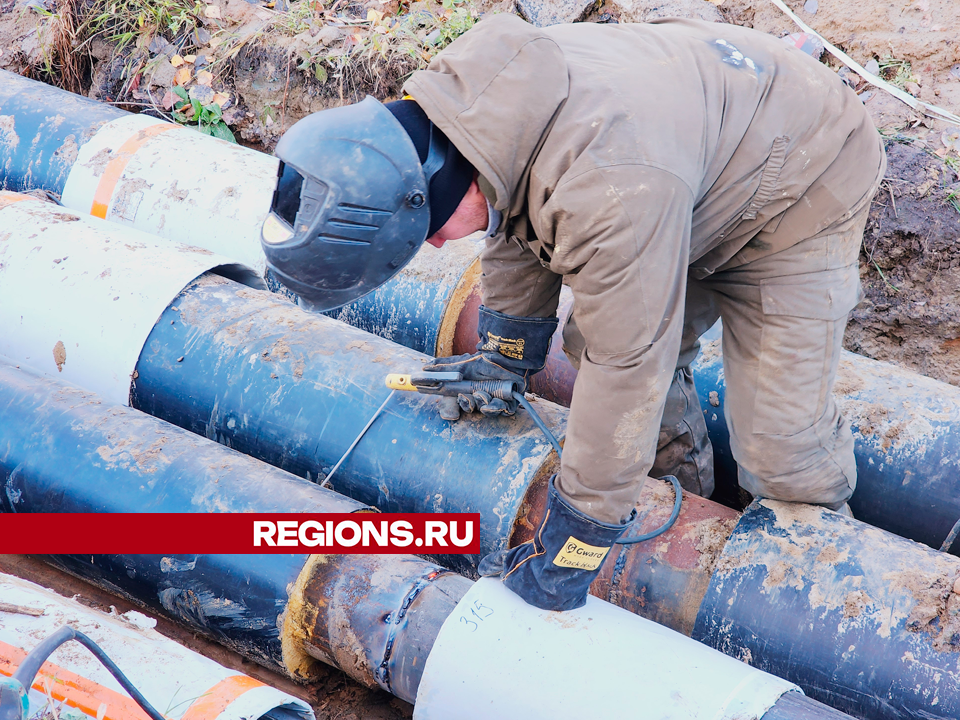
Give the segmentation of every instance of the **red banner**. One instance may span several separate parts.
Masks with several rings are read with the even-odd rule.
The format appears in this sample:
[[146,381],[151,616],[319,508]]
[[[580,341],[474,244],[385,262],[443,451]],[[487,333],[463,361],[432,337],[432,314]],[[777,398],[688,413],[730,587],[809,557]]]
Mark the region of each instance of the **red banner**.
[[376,513],[302,514],[219,513],[201,514],[144,513],[140,514],[79,514],[38,513],[34,514],[0,514],[0,552],[16,554],[293,554],[452,554],[479,553],[479,514],[380,514]]

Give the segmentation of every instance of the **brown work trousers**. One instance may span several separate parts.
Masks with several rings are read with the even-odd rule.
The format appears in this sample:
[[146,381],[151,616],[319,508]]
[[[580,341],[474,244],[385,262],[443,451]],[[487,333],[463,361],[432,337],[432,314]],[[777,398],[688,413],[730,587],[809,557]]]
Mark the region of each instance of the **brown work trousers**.
[[[726,390],[724,409],[733,455],[738,464],[740,486],[755,496],[824,505],[837,510],[853,494],[857,478],[851,429],[832,396],[847,316],[861,298],[858,258],[873,189],[848,214],[814,237],[802,240],[787,249],[740,266],[717,272],[704,279],[688,278],[683,339],[676,372],[663,410],[656,459],[650,476],[676,475],[686,490],[707,497],[714,489],[712,450],[690,367],[699,350],[699,337],[722,318],[722,350]],[[575,310],[564,329],[564,348],[571,360],[580,358],[584,341],[576,327]]]

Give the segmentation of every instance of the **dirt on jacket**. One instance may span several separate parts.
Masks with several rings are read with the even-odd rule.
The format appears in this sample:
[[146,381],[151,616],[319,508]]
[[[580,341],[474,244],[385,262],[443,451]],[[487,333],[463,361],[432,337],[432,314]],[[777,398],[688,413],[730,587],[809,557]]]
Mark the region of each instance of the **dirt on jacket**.
[[858,163],[858,158],[877,158],[879,138],[860,101],[829,69],[777,39],[742,27],[670,19],[642,25],[571,24],[538,29],[513,16],[497,15],[482,21],[406,82],[405,89],[481,173],[484,192],[505,219],[483,256],[483,303],[492,309],[519,317],[554,315],[562,277],[566,275],[575,295],[576,323],[585,341],[568,427],[559,487],[583,512],[601,519],[625,514],[632,506],[654,458],[662,406],[676,366],[683,323],[686,276],[701,279],[790,247],[832,225],[874,188],[880,162]]

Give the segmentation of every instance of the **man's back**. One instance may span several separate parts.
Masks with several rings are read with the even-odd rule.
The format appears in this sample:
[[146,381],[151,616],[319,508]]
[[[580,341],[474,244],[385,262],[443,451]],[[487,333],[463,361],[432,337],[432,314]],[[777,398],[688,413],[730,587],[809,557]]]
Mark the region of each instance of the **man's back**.
[[[500,177],[497,206],[512,213],[524,207],[538,239],[551,247],[557,244],[541,212],[557,188],[571,177],[598,168],[630,165],[659,169],[676,177],[690,194],[693,207],[689,261],[709,273],[730,260],[763,225],[786,210],[815,183],[833,198],[812,217],[801,208],[790,214],[791,222],[805,224],[799,235],[810,235],[840,217],[876,175],[878,168],[836,161],[844,147],[855,153],[878,142],[873,126],[858,99],[829,69],[771,36],[730,25],[677,20],[635,25],[572,24],[537,29],[510,15],[487,19],[460,41],[459,51],[414,77],[408,86],[428,112],[452,118]],[[737,259],[745,261],[783,248],[754,246]],[[478,165],[496,188],[498,181]],[[524,166],[535,153],[537,158],[529,169]]]

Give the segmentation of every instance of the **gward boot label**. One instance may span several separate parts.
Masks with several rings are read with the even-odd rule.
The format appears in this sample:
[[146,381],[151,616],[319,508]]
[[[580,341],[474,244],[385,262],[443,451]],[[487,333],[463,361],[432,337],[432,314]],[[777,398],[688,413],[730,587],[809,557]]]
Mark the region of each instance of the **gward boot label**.
[[590,545],[570,536],[552,563],[561,567],[588,570],[596,570],[601,564],[609,550],[609,547],[599,547]]

